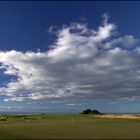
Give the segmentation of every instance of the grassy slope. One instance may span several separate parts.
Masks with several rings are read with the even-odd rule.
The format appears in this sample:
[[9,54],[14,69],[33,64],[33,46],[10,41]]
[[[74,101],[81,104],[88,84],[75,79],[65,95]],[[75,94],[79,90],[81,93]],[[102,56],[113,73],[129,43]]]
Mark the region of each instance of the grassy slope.
[[8,120],[6,121],[0,121],[0,138],[8,138],[12,139],[18,138],[16,139],[26,138],[31,139],[29,138],[48,139],[46,138],[53,139],[84,139],[115,139],[136,139],[136,138],[140,139],[140,120],[119,119],[115,119],[97,118],[92,115],[39,115],[28,115],[26,116],[9,116]]

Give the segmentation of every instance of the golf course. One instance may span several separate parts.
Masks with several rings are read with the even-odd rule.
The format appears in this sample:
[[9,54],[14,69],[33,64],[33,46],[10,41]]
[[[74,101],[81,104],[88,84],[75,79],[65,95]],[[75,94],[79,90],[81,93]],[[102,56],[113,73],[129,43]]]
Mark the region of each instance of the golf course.
[[60,115],[54,114],[35,114],[31,115],[0,115],[0,139],[140,139],[140,121],[139,114],[137,118],[122,117],[100,117],[97,115],[87,114],[89,115],[81,114],[58,114]]

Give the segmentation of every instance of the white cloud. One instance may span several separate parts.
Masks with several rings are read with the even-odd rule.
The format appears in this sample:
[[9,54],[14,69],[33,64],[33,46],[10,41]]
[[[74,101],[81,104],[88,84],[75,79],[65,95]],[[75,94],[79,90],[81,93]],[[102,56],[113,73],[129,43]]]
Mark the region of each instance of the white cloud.
[[129,49],[135,47],[136,47],[137,43],[139,42],[137,38],[136,40],[132,35],[126,35],[122,37],[120,37],[113,39],[105,44],[105,48],[108,49],[119,46],[119,48],[121,44],[121,48]]
[[87,104],[85,103],[77,103],[79,104],[73,103],[69,103],[65,105],[68,106],[81,106]]
[[65,104],[68,106],[73,106],[78,105],[74,103],[70,103],[72,104]]
[[0,87],[0,95],[6,95],[5,101],[23,101],[44,100],[64,100],[84,102],[90,100],[119,100],[126,99],[130,100],[133,96],[133,99],[138,99],[140,87],[140,76],[138,71],[140,71],[140,66],[139,61],[140,57],[139,52],[139,41],[131,35],[119,36],[113,36],[116,31],[116,26],[112,23],[108,23],[108,16],[104,15],[104,20],[103,25],[96,30],[92,29],[89,29],[87,24],[73,23],[69,26],[64,26],[58,30],[57,34],[57,38],[54,44],[50,45],[50,50],[45,52],[22,52],[14,50],[8,51],[0,51],[0,62],[1,64],[0,69],[4,69],[4,74],[17,76],[17,80],[9,82],[6,87]]

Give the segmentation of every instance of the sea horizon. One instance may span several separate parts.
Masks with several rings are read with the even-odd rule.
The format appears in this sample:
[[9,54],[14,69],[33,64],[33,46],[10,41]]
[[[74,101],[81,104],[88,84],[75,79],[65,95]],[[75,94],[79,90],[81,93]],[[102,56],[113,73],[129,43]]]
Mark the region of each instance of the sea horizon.
[[[57,112],[43,111],[26,111],[20,110],[22,111],[18,110],[10,110],[8,111],[2,110],[1,109],[0,114],[10,114],[8,115],[13,114],[55,114],[53,115],[57,114],[55,115],[60,114],[80,114],[80,112]],[[140,112],[103,112],[101,113],[108,114],[115,114],[113,115],[117,114],[115,115],[119,114],[123,114],[122,115],[126,114],[139,115],[140,115]]]

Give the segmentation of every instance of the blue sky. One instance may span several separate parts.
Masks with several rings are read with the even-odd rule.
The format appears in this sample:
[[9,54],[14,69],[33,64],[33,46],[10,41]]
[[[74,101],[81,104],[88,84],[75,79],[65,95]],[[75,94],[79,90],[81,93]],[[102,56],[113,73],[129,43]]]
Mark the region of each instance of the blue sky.
[[139,62],[140,58],[140,34],[139,30],[140,24],[140,2],[137,1],[133,2],[72,2],[49,2],[41,1],[43,2],[32,1],[26,2],[11,1],[1,2],[0,3],[0,106],[1,106],[0,110],[35,111],[65,113],[79,112],[86,108],[94,108],[104,112],[140,112],[140,87],[140,78],[139,80],[140,68]]

